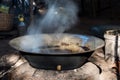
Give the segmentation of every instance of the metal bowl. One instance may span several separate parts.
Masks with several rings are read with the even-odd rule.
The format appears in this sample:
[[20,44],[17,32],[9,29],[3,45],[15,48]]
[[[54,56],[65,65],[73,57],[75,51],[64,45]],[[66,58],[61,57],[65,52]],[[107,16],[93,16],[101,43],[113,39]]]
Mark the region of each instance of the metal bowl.
[[[12,39],[9,43],[12,47],[19,51],[20,51],[21,54],[27,59],[31,66],[32,66],[39,69],[60,70],[66,70],[73,69],[81,67],[84,63],[86,63],[88,59],[96,49],[102,48],[104,45],[104,41],[102,39],[92,36],[85,35],[71,34],[41,34],[39,35],[30,35],[18,37],[14,39]],[[56,52],[58,51],[52,52],[41,52],[32,50],[29,48],[33,47],[32,45],[36,44],[37,39],[40,42],[37,42],[38,46],[42,44],[43,45],[47,44],[52,45],[56,43],[57,42],[58,42],[64,38],[66,37],[73,38],[68,40],[68,41],[73,42],[71,41],[76,42],[83,46],[88,45],[90,49],[90,50],[82,52],[73,52],[69,53],[65,52]],[[33,39],[32,41],[29,39]],[[25,44],[25,45],[23,44],[24,42]],[[36,40],[35,42],[33,41]],[[30,44],[29,42],[30,40]],[[34,37],[35,36],[37,37]]]

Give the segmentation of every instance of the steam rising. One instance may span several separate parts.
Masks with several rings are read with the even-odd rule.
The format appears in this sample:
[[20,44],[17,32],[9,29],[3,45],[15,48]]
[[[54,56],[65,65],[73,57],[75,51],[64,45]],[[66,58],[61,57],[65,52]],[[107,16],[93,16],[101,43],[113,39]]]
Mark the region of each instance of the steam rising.
[[36,20],[36,22],[31,25],[28,30],[28,34],[34,34],[45,33],[43,32],[48,33],[63,33],[63,32],[71,27],[76,23],[77,19],[77,12],[78,12],[76,4],[72,1],[70,0],[45,0],[46,2],[47,5],[48,3],[48,9],[45,15],[40,19]]
[[[43,33],[62,33],[66,30],[67,30],[75,24],[77,20],[77,14],[78,10],[76,4],[71,0],[45,0],[45,2],[48,6],[48,8],[46,12],[41,18],[37,19],[34,21],[32,23],[28,29],[27,34],[28,35],[35,35]],[[32,47],[34,51],[35,50],[39,50],[40,49],[36,49],[41,45],[43,44],[40,44],[40,41],[42,41],[42,37],[40,38],[36,37],[38,36],[33,36],[35,37],[32,37],[32,39],[24,40],[21,41],[21,45],[24,49],[25,48],[28,46],[28,47]],[[55,37],[58,38],[58,36]]]
[[42,41],[43,42],[41,37],[41,39],[37,37],[39,36],[37,35],[35,35],[31,37],[27,36],[29,37],[24,37],[21,41],[20,47],[22,50],[34,52],[40,52],[40,48],[39,50],[40,45],[43,45]]

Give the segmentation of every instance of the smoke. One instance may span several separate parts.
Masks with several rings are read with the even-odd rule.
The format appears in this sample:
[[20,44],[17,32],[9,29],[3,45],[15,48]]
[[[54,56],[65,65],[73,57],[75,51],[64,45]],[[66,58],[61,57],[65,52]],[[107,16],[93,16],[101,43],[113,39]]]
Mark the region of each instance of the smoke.
[[40,52],[40,48],[39,47],[44,44],[42,43],[43,42],[41,37],[40,39],[40,35],[36,35],[38,34],[34,35],[24,37],[23,36],[20,44],[20,48],[25,51],[26,51],[30,52],[28,51],[35,52]]
[[[30,49],[32,48],[33,53],[34,51],[37,52],[35,51],[39,52],[41,50],[39,49],[38,48],[38,47],[43,45],[41,41],[42,41],[42,37],[40,38],[39,39],[37,35],[43,33],[62,33],[66,30],[67,30],[75,24],[77,20],[77,14],[78,10],[76,4],[71,0],[45,0],[45,2],[48,6],[48,8],[46,12],[43,16],[39,18],[35,18],[32,23],[29,27],[27,31],[27,35],[36,35],[32,37],[31,37],[28,39],[23,39],[21,42],[21,47],[24,49],[28,48],[27,49],[27,51],[30,47]],[[53,38],[59,39],[58,36],[58,35]],[[60,35],[59,36],[60,38]]]
[[69,0],[45,0],[45,2],[48,6],[47,12],[46,13],[42,18],[38,19],[35,20],[28,29],[28,34],[33,34],[48,33],[63,33],[64,31],[69,29],[70,28],[76,23],[77,19],[77,14],[78,10],[76,5],[73,1]]

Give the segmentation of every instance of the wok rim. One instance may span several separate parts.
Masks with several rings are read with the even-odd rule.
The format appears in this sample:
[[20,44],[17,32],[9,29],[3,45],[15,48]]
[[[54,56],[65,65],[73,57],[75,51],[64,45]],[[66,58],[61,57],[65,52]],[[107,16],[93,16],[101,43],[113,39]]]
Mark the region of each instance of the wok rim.
[[[66,33],[62,33],[62,35],[68,35],[66,34],[70,35],[74,35],[83,36],[92,37],[98,39],[103,43],[97,47],[94,49],[93,49],[86,51],[82,52],[74,53],[71,52],[71,54],[65,53],[67,54],[57,54],[59,53],[55,54],[52,54],[48,53],[50,54],[42,53],[33,52],[22,50],[17,48],[13,45],[11,44],[15,39],[24,37],[28,36],[32,36],[32,35],[18,36],[20,37],[13,38],[13,39],[9,41],[9,45],[14,49],[18,51],[26,54],[35,55],[44,55],[48,56],[46,55],[57,56],[63,56],[68,55],[66,56],[71,55],[77,55],[82,54],[80,55],[84,54],[83,55],[88,53],[93,52],[98,49],[102,48],[106,45],[105,44],[104,40],[95,36],[82,34],[74,34]],[[44,34],[38,34],[41,35],[46,35]],[[48,33],[47,35],[49,35]]]

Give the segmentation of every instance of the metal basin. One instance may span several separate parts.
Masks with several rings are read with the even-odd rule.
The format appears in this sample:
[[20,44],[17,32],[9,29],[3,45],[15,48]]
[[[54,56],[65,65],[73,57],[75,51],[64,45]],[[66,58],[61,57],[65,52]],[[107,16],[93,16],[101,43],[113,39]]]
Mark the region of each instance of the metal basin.
[[[11,46],[12,47],[17,50],[20,51],[21,54],[27,59],[31,66],[32,66],[39,69],[56,70],[68,70],[77,68],[81,67],[84,63],[86,63],[88,59],[96,49],[102,48],[104,45],[104,41],[102,39],[92,36],[85,35],[71,34],[42,34],[38,35],[30,35],[18,37],[14,39],[12,39],[9,43]],[[73,42],[77,43],[76,42],[83,46],[88,45],[90,49],[86,51],[82,52],[61,52],[57,51],[51,52],[53,51],[46,52],[36,51],[29,49],[33,46],[32,45],[36,44],[36,41],[35,42],[34,44],[34,41],[31,41],[30,40],[31,39],[33,39],[33,36],[37,36],[38,37],[34,40],[39,40],[41,41],[37,42],[38,44],[38,46],[42,44],[42,46],[47,44],[48,46],[48,44],[53,46],[53,44],[55,44],[59,42],[65,38],[66,37],[72,38],[67,41],[69,41],[75,43]],[[31,42],[29,44],[29,41]],[[25,44],[25,45],[23,44],[24,42]],[[60,36],[58,37],[55,36]]]

